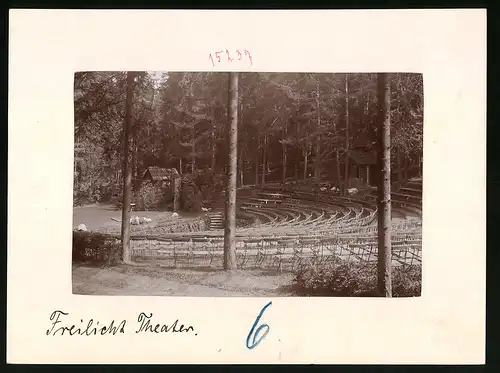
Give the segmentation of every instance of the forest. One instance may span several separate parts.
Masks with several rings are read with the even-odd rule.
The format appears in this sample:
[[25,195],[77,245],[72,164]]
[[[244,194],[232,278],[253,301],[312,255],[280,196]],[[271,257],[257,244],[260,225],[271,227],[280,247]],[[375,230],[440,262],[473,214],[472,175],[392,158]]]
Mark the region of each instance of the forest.
[[[351,178],[360,176],[351,167],[348,158],[352,150],[376,151],[378,135],[377,73],[262,73],[240,72],[237,83],[237,186],[294,181],[319,185],[322,181],[335,185],[345,193]],[[210,193],[223,187],[228,168],[228,143],[225,130],[228,119],[228,74],[215,72],[135,72],[130,125],[130,161],[133,181],[138,180],[149,166],[175,168],[183,177],[190,176],[203,192],[203,199],[210,199]],[[127,71],[111,72],[79,72],[75,74],[74,89],[75,128],[74,205],[107,201],[113,193],[121,195],[123,184],[124,121],[127,91]],[[423,74],[394,73],[390,77],[391,157],[392,182],[401,181],[421,174],[423,138]]]

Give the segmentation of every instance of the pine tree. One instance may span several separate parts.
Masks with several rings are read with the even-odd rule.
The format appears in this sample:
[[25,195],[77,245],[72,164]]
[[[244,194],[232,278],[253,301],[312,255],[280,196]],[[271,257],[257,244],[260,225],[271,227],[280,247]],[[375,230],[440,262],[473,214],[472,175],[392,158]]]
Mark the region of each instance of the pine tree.
[[378,82],[379,125],[379,162],[380,174],[378,190],[378,289],[381,296],[388,297],[392,297],[391,271],[392,263],[391,240],[391,229],[392,227],[391,218],[391,140],[390,136],[391,120],[390,101],[391,103],[389,74],[385,73],[380,73],[377,78]]
[[135,74],[129,71],[127,74],[127,87],[124,124],[124,143],[123,172],[124,176],[123,181],[122,221],[121,230],[121,236],[123,255],[123,261],[128,264],[131,260],[130,241],[130,224],[131,208],[132,186],[132,172],[129,161],[130,145],[130,135],[132,123],[132,113],[134,82]]
[[237,140],[238,118],[238,73],[231,71],[228,75],[228,117],[227,124],[228,158],[228,170],[226,196],[225,215],[224,250],[224,270],[230,270],[236,269],[236,244],[235,240],[236,232],[236,195],[237,173]]

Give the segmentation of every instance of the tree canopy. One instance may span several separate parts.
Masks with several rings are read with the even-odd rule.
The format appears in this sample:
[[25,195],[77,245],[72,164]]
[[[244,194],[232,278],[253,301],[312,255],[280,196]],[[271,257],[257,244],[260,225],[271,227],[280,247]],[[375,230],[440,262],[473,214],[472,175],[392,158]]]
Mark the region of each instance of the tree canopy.
[[[345,89],[345,74],[323,73],[253,73],[241,72],[238,81],[238,172],[242,173],[242,182],[255,183],[264,169],[266,181],[280,181],[284,178],[309,178],[310,174],[319,177],[324,174],[333,179],[345,174],[335,172],[349,147],[363,146],[374,149],[377,136],[377,115],[376,74],[352,73],[347,75],[349,90]],[[135,77],[131,132],[133,178],[137,177],[149,166],[177,168],[180,173],[195,173],[201,170],[208,170],[215,174],[225,174],[228,150],[224,130],[228,115],[227,98],[228,87],[227,74],[215,72],[170,72],[166,73],[140,72]],[[104,183],[120,185],[122,176],[123,131],[126,91],[126,72],[81,72],[75,74],[74,100],[75,110],[75,193],[88,200],[98,200],[99,187]],[[423,141],[423,79],[421,74],[397,73],[391,75],[391,131],[394,166],[402,156],[410,167],[419,165]],[[346,117],[346,103],[350,107]]]

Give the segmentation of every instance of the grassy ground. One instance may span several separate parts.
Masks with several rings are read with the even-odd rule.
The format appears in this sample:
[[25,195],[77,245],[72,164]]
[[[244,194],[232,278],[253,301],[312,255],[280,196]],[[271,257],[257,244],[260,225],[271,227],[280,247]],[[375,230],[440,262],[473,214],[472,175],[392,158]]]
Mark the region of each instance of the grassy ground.
[[[85,224],[88,230],[95,231],[99,231],[109,233],[119,233],[121,229],[121,210],[118,210],[112,205],[103,204],[99,205],[91,205],[74,207],[73,212],[73,229],[76,229],[80,223]],[[151,223],[143,225],[131,226],[132,231],[137,230],[142,230],[145,228],[155,228],[159,225],[168,223],[171,219],[172,211],[132,211],[130,216],[146,217],[152,219]],[[184,213],[180,213],[180,219],[192,219],[200,216],[202,214]],[[111,220],[112,218],[117,219],[118,221]]]
[[292,274],[282,274],[278,277],[275,272],[267,272],[262,270],[225,272],[221,270],[207,269],[189,269],[157,268],[121,265],[115,267],[101,268],[73,265],[73,294],[98,295],[171,296],[238,296],[245,297],[250,296],[254,297],[265,296],[293,296],[290,286]]
[[[233,271],[229,273],[218,269],[190,269],[155,267],[149,265],[120,266],[104,268],[80,265],[73,265],[73,294],[102,295],[169,296],[226,296],[257,297],[290,296],[295,295],[291,288],[292,274],[282,274],[278,276],[275,271],[255,270]],[[73,225],[75,229],[82,222],[92,231],[119,231],[122,223],[111,220],[112,217],[121,220],[121,212],[110,205],[93,205],[74,208]],[[132,212],[132,216],[150,217],[153,221],[153,225],[162,223],[171,219],[171,212],[163,212],[150,211],[146,212]],[[191,214],[181,214],[181,218],[189,219],[195,217]]]
[[[156,295],[185,296],[289,296],[291,291],[287,289],[293,275],[288,274],[276,275],[275,271],[269,272],[258,270],[235,271],[229,274],[221,270],[207,269],[181,269],[144,266],[129,266],[123,265],[106,268],[101,268],[79,265],[73,265],[73,293],[77,294],[100,295],[139,295],[152,296]],[[73,208],[73,227],[77,228],[80,223],[84,223],[88,230],[94,231],[119,232],[121,224],[110,218],[121,220],[121,211],[117,210],[111,205],[91,205]],[[171,217],[171,212],[163,212],[149,211],[145,212],[133,211],[132,216],[137,215],[152,218],[152,224],[148,224],[154,229],[156,224],[166,223]],[[200,215],[186,214],[181,214],[181,218],[189,219]],[[134,226],[133,229],[141,229],[141,226]]]

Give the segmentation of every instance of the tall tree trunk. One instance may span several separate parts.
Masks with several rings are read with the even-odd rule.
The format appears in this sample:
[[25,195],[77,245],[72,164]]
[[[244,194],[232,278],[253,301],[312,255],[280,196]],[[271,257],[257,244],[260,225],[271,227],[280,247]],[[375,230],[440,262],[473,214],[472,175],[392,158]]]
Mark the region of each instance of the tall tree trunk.
[[[239,175],[239,183],[240,187],[243,187],[244,180],[245,164],[245,159],[244,154],[245,150],[244,145],[245,141],[241,141],[240,145],[239,146],[238,169]],[[240,95],[239,99],[238,112],[238,122],[242,124],[243,112],[243,100]],[[247,138],[247,132],[246,129],[243,133],[244,139]]]
[[194,131],[193,129],[193,133],[192,150],[192,172],[193,176],[195,174],[196,166],[195,164],[196,160],[196,155],[195,150],[196,152],[195,145]]
[[182,156],[180,156],[179,159],[179,174],[182,175],[183,173],[183,167]]
[[241,164],[242,166],[240,174],[240,186],[243,187],[244,187],[244,175],[245,171],[244,169],[245,163],[244,159],[244,155],[243,153]]
[[[315,182],[318,186],[320,182],[321,166],[321,138],[319,134],[316,139],[315,163],[314,168],[314,174]],[[317,80],[317,90],[316,94],[317,108],[317,119],[318,131],[321,127],[320,104],[320,97],[319,80]]]
[[[195,174],[196,166],[196,122],[194,119],[191,128],[191,172],[193,176]],[[189,90],[189,95],[187,98],[187,105],[188,111],[191,111],[193,101],[193,87],[191,83]]]
[[340,160],[339,153],[338,149],[335,153],[335,165],[336,171],[337,187],[340,188],[341,184],[341,175]]
[[132,112],[133,100],[134,80],[135,74],[129,71],[127,74],[127,87],[124,126],[124,143],[123,147],[124,151],[123,158],[123,171],[124,175],[123,180],[122,220],[121,225],[121,235],[123,260],[126,264],[131,262],[130,237],[130,222],[131,210],[132,188],[132,174],[129,162],[130,150],[130,135],[132,123]]
[[135,153],[135,158],[134,169],[135,173],[134,177],[137,178],[141,177],[140,176],[139,169],[139,161],[138,163],[139,159],[138,150],[137,139],[136,142],[134,151]]
[[228,75],[229,84],[228,93],[228,119],[227,123],[228,155],[228,164],[229,168],[227,178],[227,188],[225,210],[224,254],[224,270],[230,270],[236,269],[237,265],[236,258],[236,244],[235,240],[236,230],[236,196],[237,162],[237,141],[238,119],[238,73],[231,71]]
[[358,108],[361,108],[360,113],[361,111],[360,119],[360,123],[358,131],[359,133],[359,130],[363,131],[366,126],[365,125],[365,94],[363,93],[359,101],[358,102]]
[[259,164],[260,166],[259,159],[259,154],[260,142],[260,138],[258,138],[257,141],[257,149],[255,152],[254,162],[255,180],[255,187],[258,187],[259,183]]
[[264,186],[265,186],[267,169],[267,135],[265,135],[264,138],[263,153],[262,172],[262,181],[261,185]]
[[422,156],[423,155],[419,154],[418,159],[418,172],[419,178],[422,178],[423,170],[423,165]]
[[239,173],[239,183],[240,187],[243,187],[244,183],[244,168],[245,164],[244,157],[244,153],[243,148],[240,152],[240,156],[238,158],[239,167],[238,165]]
[[402,158],[401,150],[398,148],[396,152],[396,157],[397,175],[398,182],[401,186],[401,183],[403,183],[403,176],[402,161],[401,157]]
[[180,203],[181,185],[181,178],[179,177],[174,179],[174,211],[176,212],[180,210]]
[[137,176],[137,162],[138,164],[137,155],[137,149],[136,132],[137,131],[133,130],[132,147],[132,178],[134,182]]
[[[336,182],[336,186],[337,188],[341,188],[342,179],[341,174],[340,157],[338,147],[338,145],[336,145],[335,156],[335,162]],[[337,122],[335,121],[334,120],[333,127],[333,128],[335,136],[338,136],[337,126]]]
[[348,79],[348,75],[346,72],[345,77],[345,135],[345,156],[344,171],[344,175],[343,190],[345,195],[347,195],[347,190],[349,187],[349,135],[350,137],[349,129],[350,125],[349,120],[349,90]]
[[282,178],[282,182],[283,186],[286,182],[287,168],[287,138],[288,132],[287,134],[288,125],[286,121],[285,122],[285,137],[283,140],[282,147],[283,161],[282,172],[283,170]]
[[391,123],[390,100],[390,83],[389,74],[385,73],[380,73],[377,80],[378,86],[379,124],[380,128],[379,133],[379,155],[380,179],[378,189],[378,288],[380,296],[392,297],[391,269],[392,265],[391,238],[391,230],[392,226],[391,217],[391,146],[390,129]]
[[[297,138],[297,142],[299,142],[300,136],[300,120],[298,119],[300,114],[300,98],[297,98],[297,108],[296,113],[297,117],[295,120],[295,129]],[[299,162],[295,162],[295,155],[296,153],[294,152],[294,176],[295,182],[298,182],[299,178]],[[300,155],[299,158],[300,160]]]
[[[211,129],[211,166],[212,173],[215,173],[216,161],[216,127],[215,122],[212,118]],[[210,106],[210,114],[212,117],[213,113],[212,108]]]
[[[402,159],[401,157],[402,155],[401,149],[399,145],[398,145],[396,149],[396,169],[397,175],[398,189],[403,181]],[[398,116],[396,119],[396,131],[399,132],[401,131],[401,119],[399,116],[400,106],[400,102],[398,101],[396,112]]]
[[405,152],[403,161],[404,165],[403,167],[404,169],[404,179],[407,180],[408,180],[408,156]]
[[315,184],[319,185],[321,181],[321,139],[319,135],[316,140],[316,146],[314,164],[314,172]]
[[310,140],[306,139],[306,146],[304,152],[304,162],[303,179],[306,180],[307,180],[308,174],[308,159],[309,145],[309,141]]
[[366,139],[368,141],[371,143],[370,130],[370,122],[369,111],[370,101],[371,95],[370,97],[370,93],[368,90],[366,105],[363,111],[363,116],[365,125],[364,127]]
[[137,138],[137,134],[135,129],[133,132],[133,141],[132,162],[132,175],[133,191],[134,189],[135,191],[138,186],[138,153]]

